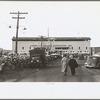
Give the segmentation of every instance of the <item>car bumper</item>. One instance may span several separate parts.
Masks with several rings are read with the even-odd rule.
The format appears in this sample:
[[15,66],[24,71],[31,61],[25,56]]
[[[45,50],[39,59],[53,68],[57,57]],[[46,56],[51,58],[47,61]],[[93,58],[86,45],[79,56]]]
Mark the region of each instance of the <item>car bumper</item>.
[[83,65],[87,68],[96,68],[96,66],[88,65]]

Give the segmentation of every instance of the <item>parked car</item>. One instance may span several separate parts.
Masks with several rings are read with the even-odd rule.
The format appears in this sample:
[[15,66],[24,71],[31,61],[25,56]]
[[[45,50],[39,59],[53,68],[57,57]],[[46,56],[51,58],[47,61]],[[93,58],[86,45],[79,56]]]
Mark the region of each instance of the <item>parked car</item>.
[[49,56],[51,56],[51,59],[56,60],[62,57],[60,56],[62,55],[55,53],[53,53]]
[[87,68],[100,68],[100,57],[96,56],[88,56],[87,59],[86,63],[83,65]]

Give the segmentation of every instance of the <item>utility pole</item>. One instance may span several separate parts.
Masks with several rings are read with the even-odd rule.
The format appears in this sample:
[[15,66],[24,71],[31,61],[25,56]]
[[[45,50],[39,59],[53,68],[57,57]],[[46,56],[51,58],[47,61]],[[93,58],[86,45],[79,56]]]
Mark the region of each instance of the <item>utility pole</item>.
[[16,55],[18,52],[17,53],[18,41],[18,35],[19,23],[19,19],[25,19],[25,17],[19,17],[20,14],[29,14],[26,12],[21,12],[17,11],[19,12],[10,12],[10,14],[17,14],[17,17],[12,17],[12,19],[17,19],[16,34],[16,38],[15,51]]
[[41,38],[41,49],[43,46],[43,36],[39,37]]

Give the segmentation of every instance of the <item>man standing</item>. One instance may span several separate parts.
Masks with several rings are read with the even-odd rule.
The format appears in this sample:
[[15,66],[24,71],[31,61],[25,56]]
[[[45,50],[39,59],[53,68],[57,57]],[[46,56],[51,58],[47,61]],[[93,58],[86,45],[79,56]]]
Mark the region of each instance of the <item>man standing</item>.
[[74,75],[75,75],[75,68],[79,66],[78,65],[76,61],[73,56],[72,54],[70,57],[69,65],[71,70],[71,74]]

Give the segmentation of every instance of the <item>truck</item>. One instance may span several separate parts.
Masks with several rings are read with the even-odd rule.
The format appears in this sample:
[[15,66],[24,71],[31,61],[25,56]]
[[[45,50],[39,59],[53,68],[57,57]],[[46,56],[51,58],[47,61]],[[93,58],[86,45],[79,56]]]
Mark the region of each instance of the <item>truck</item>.
[[35,48],[29,51],[30,57],[30,66],[33,67],[45,67],[46,65],[46,56],[45,49],[43,48]]

